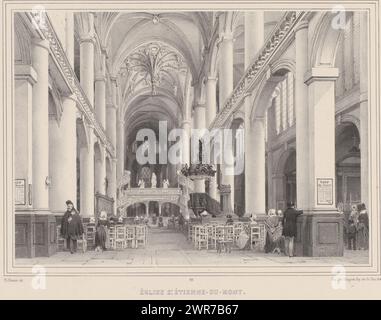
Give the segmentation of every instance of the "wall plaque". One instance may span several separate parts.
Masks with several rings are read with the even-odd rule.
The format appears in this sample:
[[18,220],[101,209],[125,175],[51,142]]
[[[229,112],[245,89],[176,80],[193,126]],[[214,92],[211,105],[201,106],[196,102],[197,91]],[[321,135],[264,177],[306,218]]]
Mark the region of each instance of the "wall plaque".
[[15,179],[15,205],[25,205],[26,203],[26,190],[25,179]]
[[317,205],[333,205],[333,179],[331,178],[327,178],[323,179],[321,178],[317,178]]

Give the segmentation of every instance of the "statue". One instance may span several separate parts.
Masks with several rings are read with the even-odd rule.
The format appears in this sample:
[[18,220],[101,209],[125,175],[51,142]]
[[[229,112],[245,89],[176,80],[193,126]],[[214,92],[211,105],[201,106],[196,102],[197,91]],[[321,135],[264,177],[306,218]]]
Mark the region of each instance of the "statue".
[[151,188],[156,188],[157,186],[157,178],[155,173],[152,173],[151,184]]
[[140,179],[138,184],[139,188],[145,188],[145,183],[143,179]]
[[169,187],[169,183],[168,179],[164,179],[163,182],[163,188],[165,188],[165,189]]
[[121,178],[118,187],[120,196],[124,194],[125,185],[126,186],[129,188],[131,187],[130,183],[131,177],[131,172],[129,170],[125,170],[124,173],[124,174]]

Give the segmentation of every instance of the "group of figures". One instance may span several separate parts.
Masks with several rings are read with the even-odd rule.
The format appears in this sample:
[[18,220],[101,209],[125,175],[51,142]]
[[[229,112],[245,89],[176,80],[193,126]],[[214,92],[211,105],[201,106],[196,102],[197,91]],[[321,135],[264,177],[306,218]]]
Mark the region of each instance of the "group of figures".
[[282,252],[290,257],[294,257],[294,243],[297,233],[297,218],[302,212],[301,210],[297,210],[292,202],[287,204],[287,208],[284,213],[279,209],[277,213],[275,209],[270,209],[266,218],[265,223],[266,232],[266,236],[265,253],[276,253],[281,254]]
[[367,250],[369,246],[369,220],[368,213],[366,207],[364,203],[356,205],[352,205],[352,210],[348,218],[348,223],[345,224],[345,233],[347,246],[349,250]]
[[[118,188],[119,188],[119,193],[122,195],[124,192],[125,188],[131,188],[131,173],[129,170],[125,170],[124,174],[120,180]],[[151,188],[157,188],[157,177],[155,173],[152,173],[151,180]],[[139,179],[138,183],[138,187],[141,188],[145,188],[146,186],[146,181],[143,179]],[[164,179],[162,183],[162,187],[165,188],[169,188],[170,183],[168,179]]]
[[[151,182],[151,188],[157,188],[157,177],[155,173],[152,173]],[[140,178],[138,184],[139,188],[145,188],[145,180]],[[169,181],[168,179],[164,179],[162,183],[164,189],[169,187]]]

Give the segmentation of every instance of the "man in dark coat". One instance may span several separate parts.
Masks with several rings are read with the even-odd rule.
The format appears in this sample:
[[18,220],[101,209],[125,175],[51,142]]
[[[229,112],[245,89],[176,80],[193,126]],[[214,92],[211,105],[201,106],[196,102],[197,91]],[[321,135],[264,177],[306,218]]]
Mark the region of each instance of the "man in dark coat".
[[67,247],[72,254],[77,251],[77,240],[81,238],[84,232],[81,218],[78,212],[74,208],[73,204],[70,200],[66,201],[67,209],[62,219],[61,224],[61,236],[65,238],[67,242]]
[[295,209],[294,203],[290,202],[287,204],[287,208],[284,213],[283,220],[283,235],[285,238],[285,253],[289,255],[291,258],[294,254],[294,240],[296,236],[297,230],[297,218],[302,212]]

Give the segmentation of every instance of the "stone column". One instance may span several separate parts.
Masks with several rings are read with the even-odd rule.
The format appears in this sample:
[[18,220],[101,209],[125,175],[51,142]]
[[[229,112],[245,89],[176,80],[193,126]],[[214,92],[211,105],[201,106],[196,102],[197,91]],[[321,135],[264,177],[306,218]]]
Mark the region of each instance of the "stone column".
[[191,126],[191,122],[188,120],[184,120],[182,123],[182,129],[184,130],[185,134],[184,140],[183,140],[182,159],[182,164],[190,164],[190,140]]
[[[338,69],[334,68],[324,68],[313,68],[312,71],[306,74],[306,83],[308,86],[308,116],[309,120],[308,125],[309,128],[308,133],[303,140],[307,140],[308,148],[308,152],[302,155],[304,162],[307,167],[307,171],[310,175],[309,184],[306,188],[308,199],[308,205],[302,209],[318,211],[336,211],[335,186],[336,171],[335,166],[335,81],[338,76]],[[318,198],[317,180],[322,178],[327,179],[332,179],[332,204],[325,203],[320,205]],[[299,151],[299,145],[297,140],[297,154]],[[307,202],[302,197],[302,203]]]
[[222,110],[226,100],[229,97],[233,90],[233,34],[223,34],[221,37],[220,47],[221,53],[220,52],[219,73],[219,91],[220,99],[219,97],[220,106],[220,110]]
[[308,22],[302,21],[297,27],[295,31],[296,64],[295,85],[295,103],[296,125],[296,148],[297,188],[297,206],[300,208],[307,208],[309,203],[308,194],[308,188],[310,184],[308,168],[305,157],[309,154],[308,141],[307,137],[309,136],[310,130],[308,112],[308,93],[306,84],[304,82],[304,75],[306,74],[308,66]]
[[105,195],[106,191],[105,188],[106,168],[105,147],[101,144],[99,140],[98,141],[98,145],[100,150],[99,157],[97,157],[97,154],[94,150],[95,159],[94,157],[95,181],[94,180],[95,187],[95,192],[97,192],[103,195]]
[[[343,216],[336,210],[336,177],[335,154],[335,81],[338,76],[338,69],[318,67],[307,73],[305,78],[308,89],[308,102],[304,112],[308,112],[308,130],[303,138],[297,133],[296,153],[300,155],[300,145],[302,140],[302,147],[307,144],[307,152],[301,154],[301,160],[306,168],[302,174],[308,174],[308,180],[302,176],[300,180],[309,182],[303,191],[298,193],[298,206],[304,213],[298,220],[298,238],[295,246],[297,255],[318,256],[343,256]],[[297,166],[297,175],[301,174],[299,170]]]
[[[113,104],[109,104],[111,105],[107,105],[107,116],[106,133],[109,138],[110,141],[113,146],[116,147],[116,117],[117,119],[116,112],[117,114],[116,106]],[[111,177],[108,177],[109,182],[108,195],[116,200],[117,177],[116,166],[117,168],[117,161],[116,159],[112,159]]]
[[90,28],[86,34],[81,35],[80,44],[80,83],[92,106],[94,106],[94,32],[93,28],[94,22],[94,17],[92,13],[88,14]]
[[49,126],[48,89],[48,80],[49,76],[48,72],[49,56],[49,42],[46,40],[34,39],[32,49],[32,65],[37,74],[38,81],[33,85],[32,116],[33,125],[32,134],[33,156],[33,184],[32,188],[33,204],[33,208],[44,211],[49,209],[49,188],[46,182],[49,177]]
[[[233,90],[233,35],[225,33],[221,35],[220,49],[221,51],[219,66],[219,96],[220,110],[222,110],[227,99],[231,94]],[[232,173],[226,176],[226,164],[221,164],[222,170],[222,183],[225,184],[230,185],[231,195],[230,194],[231,205],[231,209],[235,210],[234,209],[234,174]],[[231,162],[232,152],[226,153],[225,147],[222,152],[226,155],[224,157],[227,162]]]
[[161,216],[162,205],[163,204],[159,202],[158,205],[159,212],[159,216]]
[[[252,108],[252,99],[251,95],[247,95],[244,103],[245,107],[245,180],[245,215],[248,216],[254,212],[255,208],[251,197],[255,193],[252,182],[254,174],[252,165],[256,150],[253,148],[254,140],[252,125],[250,117]],[[249,66],[253,59],[262,47],[264,42],[264,15],[263,11],[254,11],[256,12],[246,11],[244,19],[245,19],[245,71]]]
[[64,97],[63,104],[63,113],[59,122],[55,119],[51,120],[49,136],[50,148],[50,170],[51,182],[49,198],[50,208],[52,212],[61,212],[65,211],[65,203],[69,198],[75,205],[77,201],[77,170],[76,166],[77,152],[76,121],[76,101],[75,96]]
[[[77,147],[76,124],[77,112],[75,95],[63,97],[63,112],[58,125],[54,119],[50,129],[49,139],[50,147],[50,173],[52,180],[49,197],[50,206],[51,212],[61,212],[65,211],[65,201],[69,199],[76,205],[77,201]],[[68,11],[65,15],[66,20],[65,29],[65,52],[71,66],[74,67],[74,19],[73,12]]]
[[124,121],[119,119],[117,122],[117,140],[116,144],[117,162],[117,176],[119,179],[123,176],[124,172]]
[[88,143],[87,147],[82,147],[80,150],[80,209],[82,216],[94,216],[95,212],[94,207],[95,202],[94,193],[94,142],[95,138],[94,133],[94,128],[89,125],[88,128]]
[[[14,151],[15,155],[23,154],[22,158],[16,156],[14,161],[15,169],[15,179],[25,179],[26,188],[33,183],[33,147],[32,143],[33,117],[33,86],[37,81],[37,74],[31,65],[19,65],[15,64],[15,87],[14,104],[15,112],[18,116],[14,120],[15,132],[18,132],[15,136],[15,147]],[[27,191],[25,202],[25,205],[16,205],[16,211],[21,211],[26,207],[31,208],[32,203],[29,202],[29,196]]]
[[252,123],[252,140],[253,144],[252,147],[255,151],[253,154],[251,166],[252,170],[252,180],[249,182],[252,186],[253,193],[250,194],[250,198],[251,205],[250,205],[252,214],[262,215],[266,213],[265,208],[266,204],[265,203],[266,199],[265,195],[266,189],[265,179],[266,175],[265,164],[265,118],[255,118]]
[[[199,104],[194,107],[195,128],[196,129],[205,129],[205,109],[206,109],[204,105]],[[195,193],[205,193],[205,180],[203,179],[198,179],[194,181]]]
[[105,129],[106,129],[106,78],[104,74],[101,73],[96,76],[95,81],[95,111],[96,117],[101,126]]
[[145,202],[144,205],[145,203],[146,216],[148,219],[149,215],[149,202]]
[[[209,127],[212,122],[216,116],[217,111],[216,100],[216,78],[212,77],[208,77],[207,79],[206,86],[206,127],[210,128]],[[212,177],[211,177],[209,181],[209,196],[217,201],[218,199],[217,184],[216,175]]]
[[206,86],[206,127],[209,127],[212,122],[216,116],[217,109],[216,102],[216,78],[212,77],[208,77],[207,79]]
[[369,165],[368,134],[369,130],[368,109],[368,20],[367,13],[365,12],[360,13],[360,35],[361,33],[360,42],[360,140],[361,162],[361,201],[368,207],[370,206],[369,199],[369,174],[368,169]]

